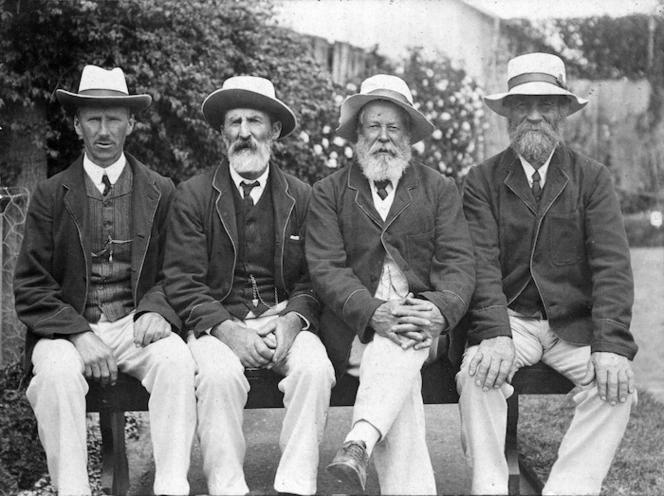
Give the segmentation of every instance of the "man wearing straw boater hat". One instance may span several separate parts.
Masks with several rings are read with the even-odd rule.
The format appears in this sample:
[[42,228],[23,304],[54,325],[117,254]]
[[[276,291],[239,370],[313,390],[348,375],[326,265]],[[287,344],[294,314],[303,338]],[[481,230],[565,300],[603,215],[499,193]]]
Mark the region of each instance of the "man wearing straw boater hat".
[[320,332],[338,376],[348,373],[359,377],[352,427],[327,471],[348,484],[351,491],[365,490],[367,461],[373,455],[382,494],[436,494],[436,485],[425,437],[425,424],[420,371],[428,357],[435,358],[439,336],[455,326],[468,307],[474,284],[474,261],[471,242],[455,182],[432,169],[411,161],[411,146],[432,134],[434,126],[415,108],[407,83],[395,76],[380,74],[361,83],[360,92],[347,98],[342,105],[337,134],[355,144],[357,161],[315,184],[307,225],[306,253],[313,285],[324,304]]
[[250,388],[244,369],[271,369],[284,378],[279,383],[286,409],[280,437],[281,458],[274,482],[276,492],[309,495],[316,493],[319,444],[323,436],[334,373],[318,336],[319,300],[312,290],[304,256],[304,222],[310,199],[310,187],[277,167],[270,159],[274,142],[291,134],[298,124],[293,111],[276,97],[274,86],[268,79],[250,76],[230,77],[201,104],[207,123],[220,132],[228,156],[210,170],[179,185],[169,226],[165,267],[167,296],[182,318],[189,345],[198,366],[196,384],[198,431],[209,494],[248,494],[243,468],[245,441],[242,430],[243,412]]
[[508,92],[485,97],[488,107],[507,118],[511,147],[469,171],[463,191],[464,208],[474,242],[477,262],[477,285],[469,313],[468,345],[457,381],[461,397],[462,437],[472,473],[472,494],[506,494],[508,489],[508,469],[504,454],[506,422],[506,400],[513,392],[510,380],[517,368],[543,361],[579,386],[574,396],[576,410],[542,494],[598,494],[628,421],[632,402],[637,400],[630,363],[638,349],[629,330],[633,297],[633,283],[628,246],[620,210],[609,171],[602,165],[571,150],[562,143],[562,123],[567,116],[582,109],[588,102],[566,89],[565,66],[558,56],[533,52],[513,59],[508,64]]
[[100,381],[103,385],[116,383],[118,370],[138,378],[150,393],[149,414],[155,464],[155,494],[189,494],[187,476],[195,428],[194,363],[184,341],[172,330],[180,327],[180,320],[166,300],[160,277],[165,239],[161,237],[174,190],[173,182],[150,170],[122,149],[135,124],[133,114],[150,106],[150,95],[129,95],[122,69],[107,70],[89,65],[83,69],[78,94],[57,89],[57,99],[74,114],[73,125],[84,145],[84,153],[67,169],[40,184],[31,197],[23,243],[15,274],[16,311],[27,327],[26,351],[34,375],[26,393],[34,410],[52,481],[60,494],[90,494],[87,469],[85,398],[89,386],[85,379]]

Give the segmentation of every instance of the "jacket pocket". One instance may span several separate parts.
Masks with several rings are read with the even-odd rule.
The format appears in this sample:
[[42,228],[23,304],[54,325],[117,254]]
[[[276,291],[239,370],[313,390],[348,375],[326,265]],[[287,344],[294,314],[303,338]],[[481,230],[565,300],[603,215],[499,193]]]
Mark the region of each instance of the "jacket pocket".
[[552,263],[559,266],[577,263],[584,256],[585,246],[585,241],[584,231],[581,219],[581,214],[578,210],[569,214],[560,215],[551,215],[549,218],[548,230],[549,246]]
[[434,254],[435,240],[435,229],[426,232],[417,234],[409,234],[405,236],[408,257],[408,261],[411,266],[416,272],[420,273],[418,269],[424,269],[424,273],[428,272]]

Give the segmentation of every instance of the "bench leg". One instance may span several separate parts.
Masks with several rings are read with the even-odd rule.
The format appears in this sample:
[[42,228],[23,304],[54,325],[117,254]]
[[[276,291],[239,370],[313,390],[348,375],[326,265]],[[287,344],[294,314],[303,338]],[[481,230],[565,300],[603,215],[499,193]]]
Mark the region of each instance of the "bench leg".
[[505,449],[505,453],[509,471],[508,488],[509,495],[520,496],[520,470],[519,457],[517,447],[517,432],[519,412],[519,406],[518,395],[515,391],[507,401],[507,423]]
[[100,426],[102,441],[102,469],[101,482],[103,494],[112,494],[118,496],[125,496],[129,488],[129,480],[128,463],[126,453],[125,436],[124,432],[125,428],[125,421],[124,412],[108,411],[102,411],[100,414]]

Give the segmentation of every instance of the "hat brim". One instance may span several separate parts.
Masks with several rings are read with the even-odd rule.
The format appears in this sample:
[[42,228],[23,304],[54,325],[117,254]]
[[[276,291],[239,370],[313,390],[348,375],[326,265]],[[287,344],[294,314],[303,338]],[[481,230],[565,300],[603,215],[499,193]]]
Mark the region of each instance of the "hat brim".
[[253,91],[241,89],[226,89],[222,88],[210,94],[204,101],[201,108],[205,118],[212,128],[218,129],[223,125],[226,112],[231,109],[238,108],[250,108],[260,110],[272,115],[275,120],[281,122],[282,128],[278,139],[284,138],[292,133],[297,126],[297,120],[293,111],[285,104],[279,100]]
[[336,130],[337,135],[352,142],[357,141],[357,117],[361,109],[367,104],[372,101],[380,100],[387,101],[396,105],[403,109],[409,116],[411,120],[411,145],[429,137],[434,132],[434,126],[423,114],[413,107],[403,102],[384,95],[360,94],[348,96],[341,106],[339,125]]
[[56,92],[56,96],[59,102],[66,108],[70,110],[80,107],[89,107],[94,106],[109,107],[113,106],[126,107],[136,112],[139,112],[149,107],[152,101],[152,96],[145,94],[121,96],[103,96],[81,95],[64,90],[58,89]]
[[583,108],[589,101],[579,97],[569,91],[549,83],[543,82],[530,82],[519,85],[507,92],[490,95],[484,97],[484,101],[489,108],[500,115],[508,117],[508,110],[505,106],[505,99],[510,96],[520,95],[533,96],[559,95],[568,97],[570,104],[569,115],[577,112]]

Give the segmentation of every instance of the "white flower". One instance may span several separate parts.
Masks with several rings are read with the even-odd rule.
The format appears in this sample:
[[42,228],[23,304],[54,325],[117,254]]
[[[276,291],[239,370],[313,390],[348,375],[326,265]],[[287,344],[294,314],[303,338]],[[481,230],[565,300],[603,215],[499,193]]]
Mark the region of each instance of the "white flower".
[[662,213],[661,211],[652,211],[650,215],[650,222],[652,226],[658,228],[662,227],[663,222]]
[[429,76],[429,78],[433,77],[434,73],[432,69],[431,68],[427,68],[425,72],[428,78]]
[[432,137],[437,140],[440,140],[442,137],[442,131],[439,129],[435,129],[433,133],[432,132]]
[[336,160],[338,157],[338,153],[336,151],[332,151],[329,156],[330,159]]
[[319,144],[315,144],[313,147],[314,154],[317,155],[321,155],[323,151],[323,149],[321,145]]
[[325,125],[322,130],[322,133],[325,134],[329,134],[331,130],[331,129],[329,125]]
[[336,106],[340,106],[342,103],[344,99],[345,98],[341,95],[335,95],[334,99],[335,103]]
[[326,162],[326,165],[328,168],[335,169],[338,167],[338,163],[336,159],[331,159]]
[[464,131],[469,132],[471,129],[471,127],[469,123],[465,121],[464,121],[461,126],[461,129]]
[[299,135],[300,140],[305,143],[309,143],[310,139],[309,140],[309,135],[304,131],[302,131]]
[[425,150],[425,146],[423,142],[421,141],[413,145],[413,149],[419,154],[423,154]]
[[426,107],[428,110],[432,110],[434,107],[434,103],[431,101],[427,101],[426,103]]
[[338,136],[336,136],[333,141],[333,144],[339,147],[341,147],[345,144],[345,140],[342,138]]
[[402,66],[400,66],[395,69],[395,73],[398,75],[403,75],[405,72],[405,68]]
[[443,80],[438,81],[435,86],[438,91],[443,92],[446,90],[449,84],[449,82],[447,79],[443,79]]
[[422,86],[426,88],[427,87],[429,86],[429,82],[428,79],[423,79],[422,82]]
[[344,151],[344,155],[349,159],[353,157],[353,151],[351,147],[346,147]]
[[327,149],[329,146],[329,140],[327,138],[323,138],[321,142],[322,145],[324,149]]
[[439,171],[442,173],[446,172],[447,165],[446,167],[446,165],[443,161],[439,161],[438,166]]
[[451,119],[452,118],[451,114],[447,112],[442,112],[440,116],[443,121],[447,121]]

